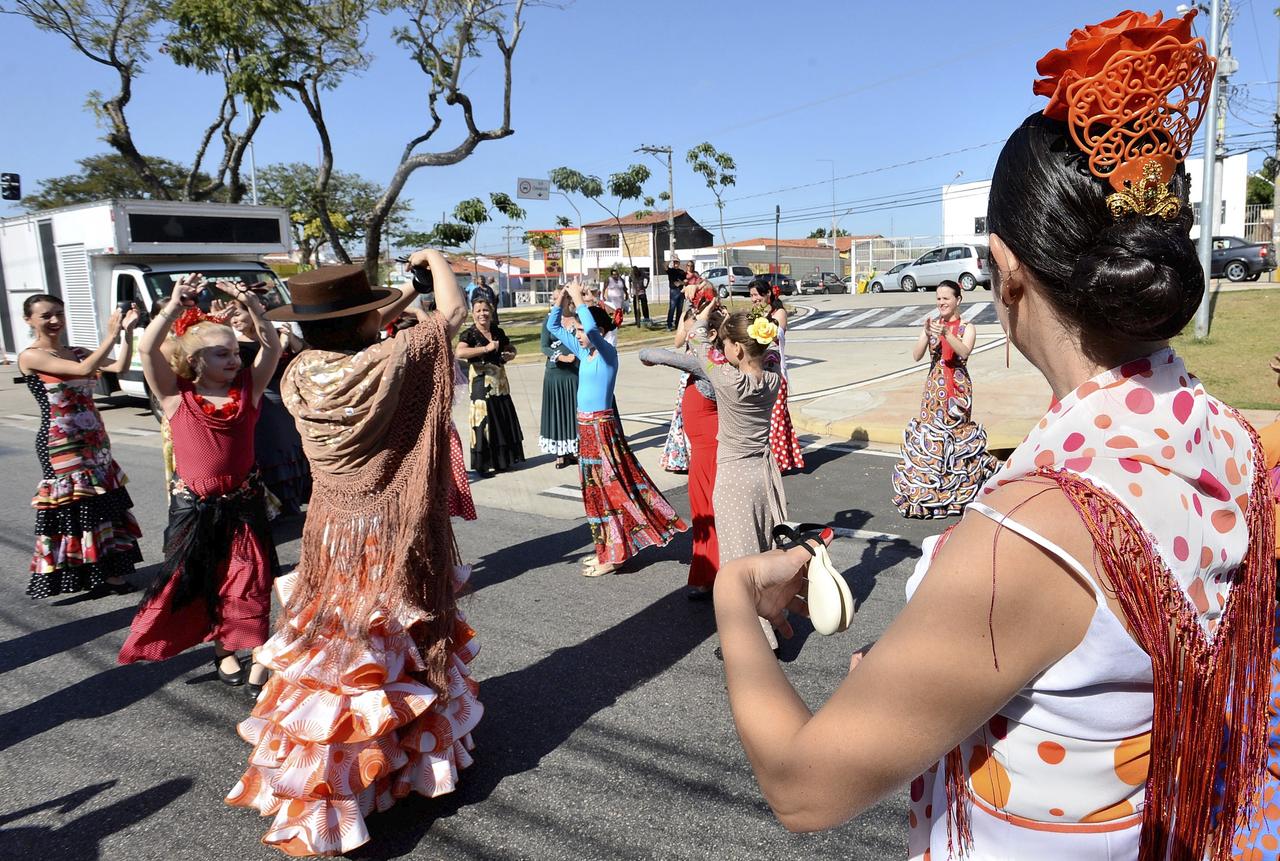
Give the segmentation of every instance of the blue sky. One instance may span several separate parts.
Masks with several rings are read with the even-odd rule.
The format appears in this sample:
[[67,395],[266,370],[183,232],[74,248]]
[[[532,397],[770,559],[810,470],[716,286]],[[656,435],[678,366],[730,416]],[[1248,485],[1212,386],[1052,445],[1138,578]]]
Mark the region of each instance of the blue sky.
[[[739,166],[737,185],[726,194],[730,240],[772,234],[774,205],[783,207],[783,235],[799,236],[830,223],[831,165],[822,159],[835,159],[837,209],[872,208],[844,216],[839,225],[855,233],[921,235],[941,232],[941,205],[933,200],[911,207],[888,207],[886,202],[952,182],[988,178],[1003,138],[1044,100],[1031,94],[1035,59],[1064,42],[1072,27],[1104,19],[1125,8],[1114,2],[862,2],[711,0],[579,0],[563,10],[533,9],[516,59],[512,138],[482,146],[461,165],[417,171],[406,188],[420,226],[427,228],[460,199],[495,190],[513,192],[517,176],[541,176],[562,163],[603,176],[643,159],[653,170],[649,194],[666,189],[666,168],[632,150],[642,144],[670,144],[677,150],[676,203],[713,230],[717,215],[712,196],[681,158],[686,149],[706,139],[734,156]],[[60,37],[37,32],[23,19],[0,15],[6,120],[0,127],[0,170],[20,172],[27,191],[41,178],[72,172],[76,158],[107,150],[93,116],[83,108],[89,90],[112,88],[110,71],[78,56]],[[370,69],[325,97],[338,167],[385,183],[406,140],[422,127],[421,76],[389,38],[389,22],[377,22],[369,35]],[[212,116],[219,94],[216,82],[180,69],[158,54],[137,84],[128,116],[143,152],[189,162],[200,127]],[[1241,0],[1231,38],[1240,69],[1232,82],[1241,89],[1227,134],[1266,131],[1274,105],[1280,31],[1270,1]],[[292,104],[266,120],[256,139],[257,163],[317,159],[316,135],[301,109]],[[483,125],[497,123],[500,92],[499,65],[480,63],[466,81]],[[527,202],[529,228],[550,226],[556,214],[574,215],[563,200],[553,196],[550,202]],[[504,248],[500,225],[490,224],[481,233],[481,249]],[[457,123],[447,123],[436,140],[451,146],[461,135]],[[578,201],[587,219],[604,216],[593,203]]]

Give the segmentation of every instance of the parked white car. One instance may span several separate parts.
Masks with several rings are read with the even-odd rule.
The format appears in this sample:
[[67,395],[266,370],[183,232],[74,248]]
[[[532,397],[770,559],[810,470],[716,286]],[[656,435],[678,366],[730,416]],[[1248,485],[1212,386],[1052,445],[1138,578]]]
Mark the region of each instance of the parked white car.
[[968,292],[981,285],[990,289],[991,277],[988,247],[984,244],[969,243],[944,246],[932,249],[904,268],[899,275],[900,288],[906,292],[914,292],[919,288],[934,288],[944,280],[954,281]]
[[878,274],[873,278],[869,286],[869,292],[874,293],[903,289],[900,283],[900,274],[907,266],[911,265],[911,260],[896,265],[886,272]]

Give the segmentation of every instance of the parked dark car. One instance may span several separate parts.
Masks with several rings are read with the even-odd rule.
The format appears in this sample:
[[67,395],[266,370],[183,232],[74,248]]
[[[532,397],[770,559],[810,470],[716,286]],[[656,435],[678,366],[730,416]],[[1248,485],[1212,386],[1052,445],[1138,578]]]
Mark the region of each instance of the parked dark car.
[[786,296],[794,295],[797,289],[795,280],[785,274],[777,273],[763,273],[755,277],[778,287],[781,295]]
[[1211,260],[1211,274],[1216,277],[1227,277],[1231,282],[1256,281],[1262,273],[1277,269],[1276,257],[1270,245],[1249,243],[1238,237],[1224,236],[1213,238],[1213,246]]
[[819,293],[826,294],[846,294],[850,292],[849,285],[832,273],[822,273],[819,279],[811,277],[800,282],[798,286],[801,294]]

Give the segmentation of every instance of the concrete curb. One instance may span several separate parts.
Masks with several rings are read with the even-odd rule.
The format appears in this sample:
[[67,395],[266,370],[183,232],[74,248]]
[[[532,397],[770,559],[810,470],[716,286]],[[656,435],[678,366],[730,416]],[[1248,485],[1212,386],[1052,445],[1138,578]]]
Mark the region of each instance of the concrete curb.
[[[905,428],[910,416],[899,425],[868,424],[856,417],[827,421],[813,419],[793,411],[792,422],[797,432],[835,438],[844,441],[895,446],[901,446]],[[1005,432],[988,432],[988,449],[1012,449],[1022,442],[1023,436]],[[1036,420],[1028,421],[1028,428]]]

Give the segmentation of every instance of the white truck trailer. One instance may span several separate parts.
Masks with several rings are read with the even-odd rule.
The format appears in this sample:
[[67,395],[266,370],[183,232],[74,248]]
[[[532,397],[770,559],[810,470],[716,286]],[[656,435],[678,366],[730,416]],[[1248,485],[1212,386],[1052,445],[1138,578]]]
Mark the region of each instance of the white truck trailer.
[[[100,342],[109,316],[120,303],[136,302],[144,312],[169,295],[175,280],[185,273],[198,272],[211,281],[266,282],[286,301],[285,287],[262,260],[267,254],[287,254],[292,248],[287,212],[284,208],[196,202],[125,200],[105,200],[0,219],[0,331],[4,348],[16,353],[29,345],[32,336],[23,321],[22,304],[29,295],[44,293],[61,297],[66,307],[67,344],[95,349]],[[103,375],[100,391],[147,396],[136,352],[131,369],[120,375]]]

